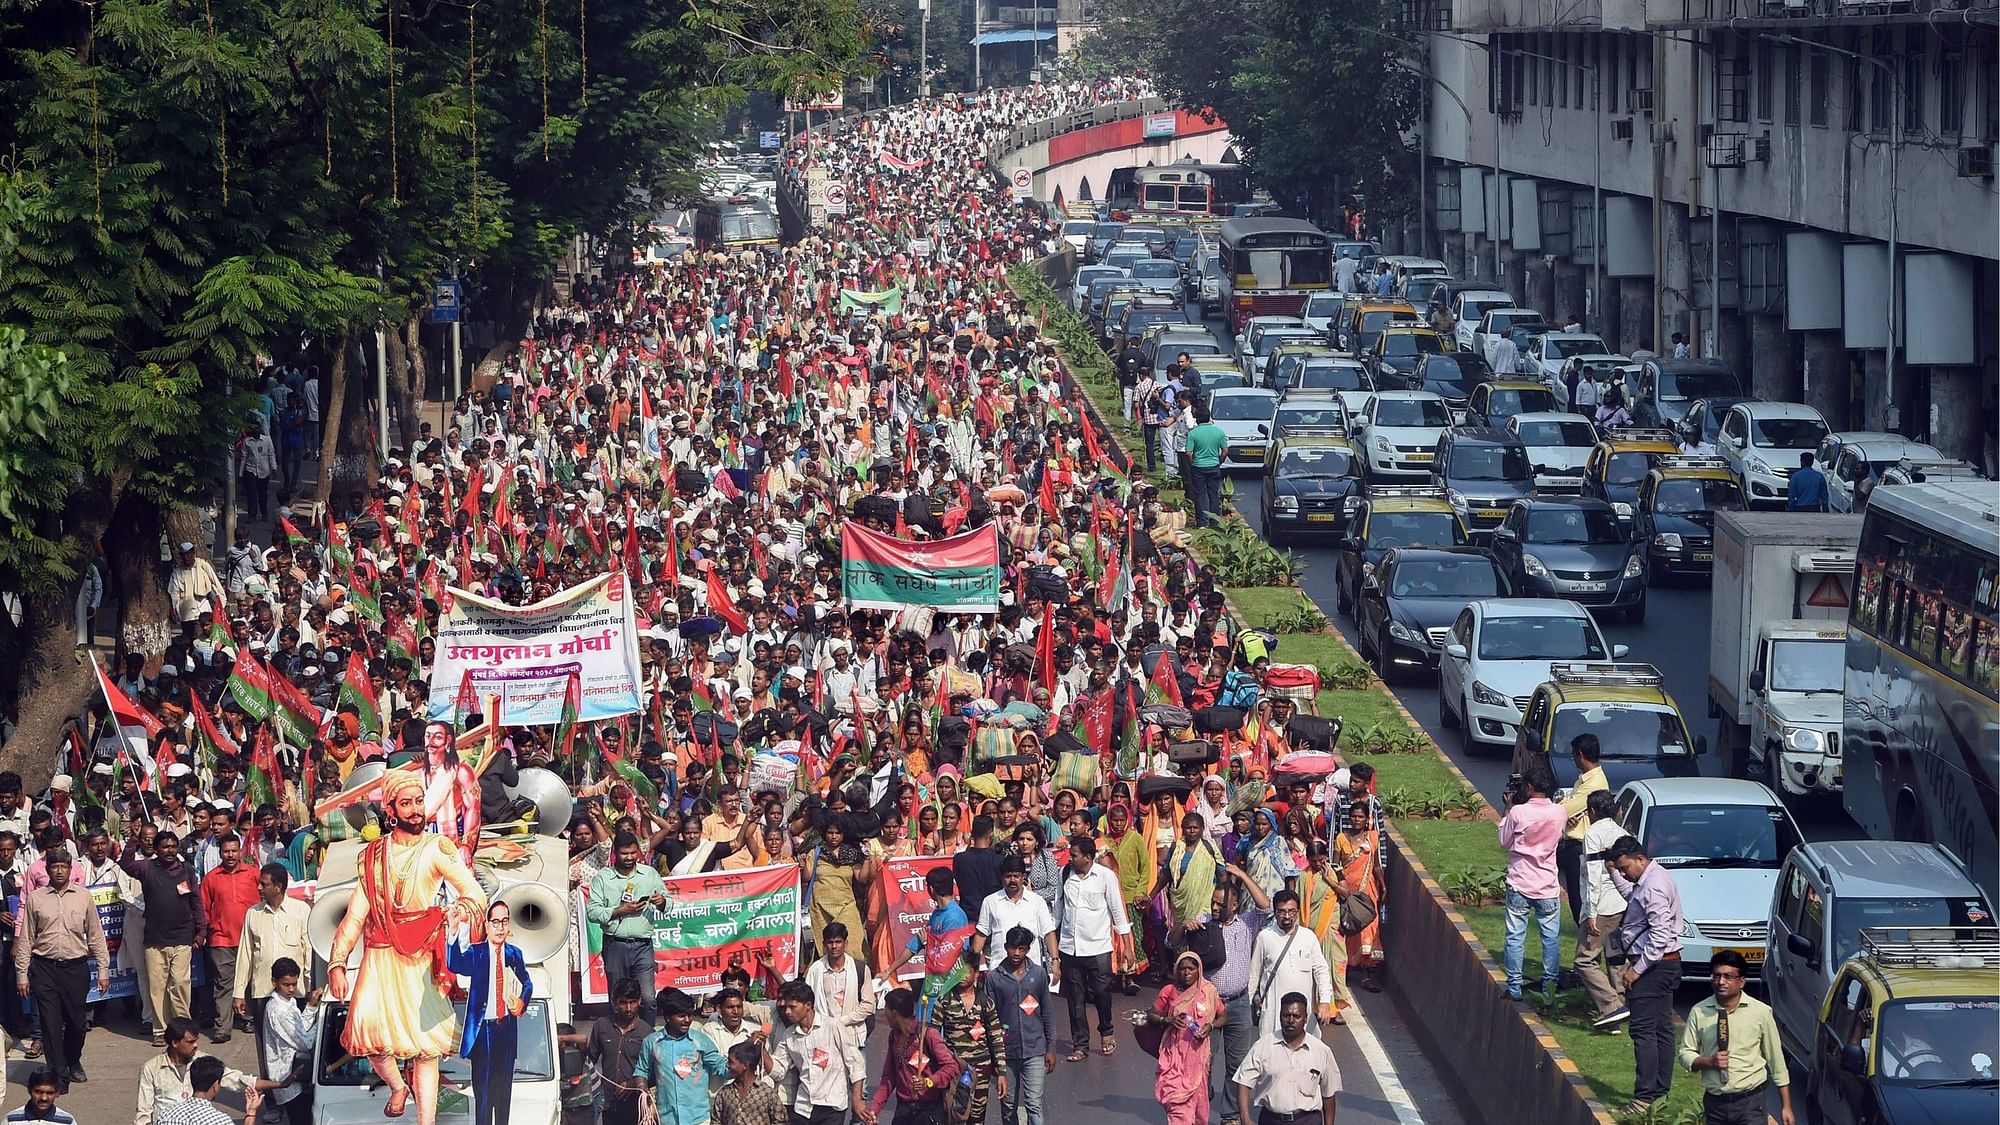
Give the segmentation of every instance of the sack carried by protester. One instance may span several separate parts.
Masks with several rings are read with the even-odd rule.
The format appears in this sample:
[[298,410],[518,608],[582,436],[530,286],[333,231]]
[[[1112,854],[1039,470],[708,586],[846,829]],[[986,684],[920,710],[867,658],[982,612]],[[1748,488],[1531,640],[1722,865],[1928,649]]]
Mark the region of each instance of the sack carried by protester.
[[1286,739],[1294,749],[1331,753],[1337,744],[1343,726],[1342,719],[1308,715],[1295,715],[1285,723],[1284,734]]
[[1100,770],[1100,762],[1097,754],[1069,752],[1060,754],[1052,778],[1053,790],[1072,789],[1082,794],[1089,794],[1097,787]]
[[1028,780],[1030,772],[1041,763],[1037,755],[1027,754],[1009,754],[995,758],[990,762],[992,775],[1003,782],[1020,781]]
[[1139,708],[1138,715],[1142,722],[1160,727],[1165,730],[1175,732],[1187,729],[1193,722],[1193,716],[1186,708],[1170,704],[1149,704]]
[[1015,731],[1002,725],[982,724],[977,728],[972,740],[972,761],[978,765],[989,764],[999,758],[1013,755],[1015,747]]
[[1373,897],[1364,891],[1355,891],[1339,903],[1339,930],[1343,935],[1352,936],[1359,934],[1376,921],[1378,909]]
[[1308,706],[1316,699],[1321,687],[1321,678],[1317,668],[1307,664],[1274,664],[1269,667],[1264,683],[1271,696],[1290,699],[1303,706]]
[[1149,803],[1155,800],[1162,794],[1171,794],[1178,799],[1183,799],[1193,791],[1193,780],[1177,775],[1153,774],[1139,778],[1137,790],[1139,801]]
[[1059,730],[1047,736],[1042,748],[1045,755],[1051,758],[1058,758],[1066,754],[1090,754],[1089,748],[1071,732]]

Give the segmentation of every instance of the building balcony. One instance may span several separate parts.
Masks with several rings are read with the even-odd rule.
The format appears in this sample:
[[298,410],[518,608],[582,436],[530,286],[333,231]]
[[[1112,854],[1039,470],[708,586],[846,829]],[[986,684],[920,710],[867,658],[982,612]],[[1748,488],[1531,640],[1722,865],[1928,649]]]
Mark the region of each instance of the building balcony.
[[[1449,12],[1448,27],[1453,31],[1471,32],[1587,30],[1591,29],[1636,30],[1643,27],[1647,16],[1646,0],[1587,0],[1583,4],[1561,0],[1431,0]],[[1406,0],[1406,13],[1413,0]]]
[[1953,13],[1984,8],[1990,14],[1993,5],[1987,0],[1644,0],[1646,26],[1657,28],[1700,28],[1718,25],[1738,27],[1810,24],[1814,27],[1923,21],[1941,13]]

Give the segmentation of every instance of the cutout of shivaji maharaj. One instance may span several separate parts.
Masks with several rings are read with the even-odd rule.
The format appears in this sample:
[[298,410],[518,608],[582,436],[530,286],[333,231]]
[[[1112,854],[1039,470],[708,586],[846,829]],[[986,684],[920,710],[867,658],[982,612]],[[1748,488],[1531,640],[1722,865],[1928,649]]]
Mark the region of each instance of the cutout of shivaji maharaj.
[[[358,863],[359,886],[337,928],[330,948],[328,986],[333,999],[350,1001],[342,1042],[348,1053],[366,1058],[390,1091],[384,1115],[402,1117],[414,1092],[418,1125],[434,1125],[439,1087],[440,1059],[460,1046],[455,1012],[448,995],[455,979],[445,956],[447,934],[461,924],[470,926],[472,940],[482,940],[486,898],[451,840],[427,830],[425,784],[414,772],[391,769],[381,780],[381,803],[391,831],[364,846]],[[351,991],[346,964],[358,942],[363,947]],[[444,885],[460,896],[446,909],[437,904]],[[407,1082],[399,1064],[408,1064]]]

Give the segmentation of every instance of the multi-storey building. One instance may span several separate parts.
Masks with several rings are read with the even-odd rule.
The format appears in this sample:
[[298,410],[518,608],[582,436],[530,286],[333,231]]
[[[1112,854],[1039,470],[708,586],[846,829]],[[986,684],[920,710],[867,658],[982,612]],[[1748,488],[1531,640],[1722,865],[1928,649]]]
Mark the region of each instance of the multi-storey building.
[[1949,453],[1992,466],[1996,384],[2000,386],[2000,189],[1993,174],[2000,129],[2000,65],[1993,0],[1407,0],[1405,25],[1421,48],[1430,89],[1422,131],[1427,172],[1422,245],[1464,277],[1491,277],[1559,321],[1586,320],[1622,350],[1666,350],[1674,333],[1729,363],[1758,396],[1814,404],[1836,429],[1889,429],[1929,439]]

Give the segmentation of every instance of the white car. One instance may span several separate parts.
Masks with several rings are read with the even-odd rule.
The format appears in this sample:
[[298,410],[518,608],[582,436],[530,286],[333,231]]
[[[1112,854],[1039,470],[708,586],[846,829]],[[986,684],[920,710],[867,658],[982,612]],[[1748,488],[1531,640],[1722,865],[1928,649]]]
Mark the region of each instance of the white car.
[[1770,905],[1775,899],[1781,864],[1803,837],[1787,809],[1768,787],[1758,782],[1720,777],[1661,777],[1627,782],[1617,793],[1615,814],[1621,826],[1641,843],[1649,859],[1671,872],[1683,914],[1681,977],[1706,980],[1713,956],[1724,948],[1743,954],[1753,975],[1760,975],[1767,944]]
[[[1475,336],[1475,350],[1500,378],[1519,370],[1518,365],[1508,368],[1495,361],[1495,348],[1501,338],[1522,330],[1532,337],[1548,331],[1548,324],[1542,314],[1536,310],[1519,307],[1489,309]],[[1528,345],[1517,338],[1524,349]]]
[[1837,512],[1855,511],[1855,494],[1861,482],[1872,479],[1879,480],[1882,473],[1906,458],[1937,459],[1943,456],[1935,447],[1893,433],[1869,431],[1831,432],[1821,443],[1815,457],[1815,465],[1827,478],[1830,510]]
[[1119,267],[1099,264],[1083,266],[1077,272],[1072,282],[1069,293],[1069,302],[1072,309],[1084,313],[1091,282],[1100,278],[1129,276],[1129,272]]
[[1211,421],[1223,431],[1227,441],[1221,467],[1226,471],[1232,468],[1261,467],[1264,463],[1278,400],[1276,392],[1259,388],[1217,388],[1208,394],[1208,403]]
[[1561,412],[1528,412],[1508,417],[1504,428],[1513,433],[1527,446],[1530,460],[1535,467],[1535,486],[1539,491],[1581,492],[1584,467],[1591,451],[1600,439],[1599,431],[1591,420],[1580,414]]
[[1336,293],[1315,293],[1309,297],[1302,316],[1304,324],[1322,335],[1329,331],[1333,318],[1337,315],[1343,304],[1343,295]]
[[1537,686],[1550,679],[1552,662],[1620,660],[1628,653],[1625,645],[1607,645],[1596,621],[1582,605],[1568,599],[1500,598],[1473,600],[1457,615],[1441,656],[1439,689],[1441,721],[1446,728],[1461,728],[1468,748],[1513,746],[1524,708]]
[[1830,431],[1819,410],[1801,403],[1746,401],[1733,405],[1723,419],[1718,440],[1719,452],[1736,476],[1748,507],[1785,508],[1790,477],[1800,466],[1800,454],[1815,452]]
[[1092,219],[1079,219],[1073,218],[1065,221],[1061,231],[1062,238],[1081,256],[1086,253],[1090,241],[1098,224]]
[[1486,312],[1496,308],[1513,307],[1515,303],[1513,296],[1503,290],[1462,290],[1454,300],[1452,311],[1455,319],[1454,333],[1458,350],[1478,352],[1476,335]]
[[1600,336],[1587,333],[1548,332],[1536,339],[1522,358],[1523,365],[1532,375],[1559,392],[1563,392],[1563,371],[1571,357],[1603,355],[1608,352],[1608,347]]
[[1362,449],[1367,472],[1371,478],[1430,478],[1439,437],[1452,423],[1450,410],[1441,395],[1427,391],[1392,390],[1378,392],[1370,397],[1355,423],[1355,444]]

